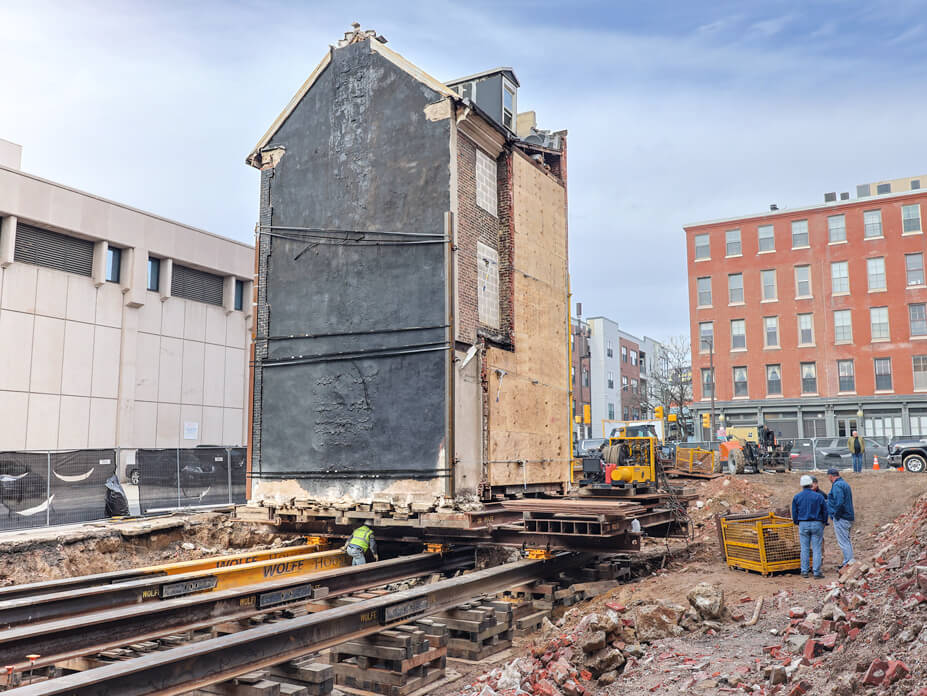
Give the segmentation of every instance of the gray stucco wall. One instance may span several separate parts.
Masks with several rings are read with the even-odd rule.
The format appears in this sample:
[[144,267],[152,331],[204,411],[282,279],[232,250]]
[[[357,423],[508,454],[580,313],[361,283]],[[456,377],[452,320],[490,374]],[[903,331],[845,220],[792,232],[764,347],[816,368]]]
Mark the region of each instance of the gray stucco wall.
[[[438,481],[445,473],[446,366],[450,356],[444,346],[446,314],[444,215],[450,208],[450,121],[426,119],[424,109],[442,97],[375,52],[365,42],[334,50],[332,60],[268,145],[285,147],[285,153],[268,179],[269,195],[262,198],[262,221],[271,220],[270,242],[259,245],[265,276],[259,286],[259,327],[271,340],[257,343],[255,414],[252,475],[259,480],[293,479],[315,495],[364,497],[411,480]],[[282,227],[308,227],[339,231],[322,234],[288,231]],[[375,233],[434,235],[429,238]]]

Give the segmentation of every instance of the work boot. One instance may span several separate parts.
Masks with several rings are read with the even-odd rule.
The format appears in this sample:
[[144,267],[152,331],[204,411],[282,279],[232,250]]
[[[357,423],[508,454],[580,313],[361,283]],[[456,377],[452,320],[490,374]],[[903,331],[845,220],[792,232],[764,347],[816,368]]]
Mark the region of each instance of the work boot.
[[802,578],[809,578],[809,573],[807,572],[802,572],[801,575]]

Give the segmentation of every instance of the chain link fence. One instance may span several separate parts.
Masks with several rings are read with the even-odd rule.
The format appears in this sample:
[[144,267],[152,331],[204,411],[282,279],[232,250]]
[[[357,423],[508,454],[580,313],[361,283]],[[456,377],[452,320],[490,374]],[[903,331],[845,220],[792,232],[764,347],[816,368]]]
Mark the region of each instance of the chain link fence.
[[[852,458],[846,444],[846,437],[818,437],[816,438],[779,438],[780,443],[791,442],[790,460],[792,469],[800,471],[825,470],[832,468],[840,470],[852,470]],[[880,463],[880,469],[887,466],[888,449],[885,445],[873,438],[866,438],[866,448],[863,458],[863,469],[872,469],[876,456]],[[718,452],[720,443],[718,440],[712,442],[700,441],[677,443],[677,450],[692,449],[696,448]]]
[[106,517],[106,482],[115,472],[117,457],[116,449],[95,449],[89,450],[46,451],[16,451],[0,452],[0,529],[7,530],[31,528],[96,520]]
[[245,503],[246,487],[246,448],[197,447],[185,449],[137,449],[135,463],[138,470],[138,499],[141,514],[150,514],[178,509],[194,509],[241,503]]

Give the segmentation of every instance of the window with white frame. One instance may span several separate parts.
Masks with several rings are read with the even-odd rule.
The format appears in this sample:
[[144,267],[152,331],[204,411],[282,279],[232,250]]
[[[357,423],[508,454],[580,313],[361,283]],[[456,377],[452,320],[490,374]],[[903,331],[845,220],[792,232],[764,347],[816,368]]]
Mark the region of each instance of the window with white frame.
[[745,319],[736,319],[731,321],[731,348],[734,350],[741,350],[746,348],[745,323]]
[[630,361],[631,365],[636,366],[638,361],[638,355],[637,351],[631,349],[630,354]]
[[774,396],[782,394],[781,371],[781,366],[777,364],[766,366],[767,386],[767,396]]
[[864,211],[864,237],[868,239],[882,237],[882,223],[881,210]]
[[907,234],[916,233],[921,231],[921,225],[920,204],[904,205],[902,209],[903,234]]
[[630,389],[633,394],[637,394],[639,393],[639,389],[638,380],[634,378],[631,378],[630,383],[631,381],[630,388]]
[[792,231],[792,249],[797,248],[808,247],[810,243],[809,239],[808,222],[807,220],[798,220],[791,223]]
[[867,259],[867,265],[868,287],[870,291],[886,289],[886,278],[884,258],[882,257],[873,258]]
[[875,387],[876,391],[892,391],[891,358],[874,358],[875,382]]
[[738,229],[735,229],[726,231],[726,256],[741,256],[741,231]]
[[812,297],[811,289],[810,266],[805,265],[795,267],[796,298],[803,298]]
[[764,225],[762,226],[758,226],[758,252],[775,251],[774,229],[773,225]]
[[621,379],[621,383],[622,391],[627,391],[628,385],[629,384],[627,376],[622,376]]
[[906,282],[908,286],[924,285],[925,281],[924,270],[923,257],[922,253],[905,254]]
[[740,272],[736,274],[731,274],[728,276],[729,286],[729,304],[740,304],[744,302],[743,280],[743,276]]
[[816,364],[813,362],[807,362],[800,365],[802,394],[813,394],[817,393],[816,371]]
[[913,355],[913,366],[914,388],[915,391],[927,391],[927,355]]
[[714,388],[713,372],[712,368],[701,368],[702,384],[702,398],[711,398]]
[[762,295],[762,300],[777,300],[776,274],[776,270],[762,270],[761,273]]
[[703,322],[699,324],[699,348],[700,352],[708,352],[712,349],[713,335],[713,322]]
[[841,214],[828,217],[828,239],[830,243],[837,243],[846,241],[846,236],[845,215]]
[[832,294],[844,294],[849,293],[849,284],[848,261],[841,261],[831,263],[832,289]]
[[798,342],[800,346],[814,345],[814,339],[813,314],[808,313],[798,315]]
[[608,420],[614,420],[615,418],[615,407],[614,403],[608,403]]
[[497,178],[495,161],[481,150],[476,149],[476,199],[478,206],[497,217]]
[[627,347],[622,345],[621,348],[621,358],[622,362],[627,363],[628,361],[628,356]]
[[871,307],[870,312],[871,336],[871,341],[887,341],[890,337],[889,326],[888,307]]
[[838,390],[843,393],[855,391],[855,372],[853,360],[837,360],[838,376]]
[[778,317],[764,317],[764,343],[765,347],[779,347],[778,326]]
[[615,385],[614,378],[614,371],[607,371],[607,389],[614,389]]
[[712,303],[711,280],[711,276],[697,278],[697,301],[699,307],[710,307]]
[[694,236],[695,254],[695,260],[705,260],[710,259],[710,239],[709,234],[699,234]]
[[852,343],[852,320],[850,310],[835,310],[833,313],[834,318],[835,338],[836,343]]
[[911,336],[927,336],[927,304],[923,303],[915,303],[909,305],[909,320]]
[[607,344],[606,353],[607,357],[613,357],[614,353],[613,349],[613,345],[611,341],[608,341]]
[[515,131],[515,116],[517,112],[516,100],[517,98],[516,86],[503,77],[502,111],[503,125],[511,131]]
[[733,369],[733,375],[734,397],[748,397],[747,369],[745,366],[735,366]]
[[493,328],[499,328],[500,323],[499,270],[498,252],[482,242],[477,242],[478,264],[478,314],[480,323]]

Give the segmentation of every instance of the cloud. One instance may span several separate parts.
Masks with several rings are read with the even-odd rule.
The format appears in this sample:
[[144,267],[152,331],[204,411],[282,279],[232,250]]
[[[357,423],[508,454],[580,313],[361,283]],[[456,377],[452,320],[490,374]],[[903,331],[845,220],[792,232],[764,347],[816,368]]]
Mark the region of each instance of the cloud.
[[780,33],[792,20],[791,14],[755,22],[749,27],[752,31],[760,34],[766,37],[771,37]]

